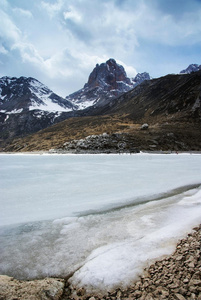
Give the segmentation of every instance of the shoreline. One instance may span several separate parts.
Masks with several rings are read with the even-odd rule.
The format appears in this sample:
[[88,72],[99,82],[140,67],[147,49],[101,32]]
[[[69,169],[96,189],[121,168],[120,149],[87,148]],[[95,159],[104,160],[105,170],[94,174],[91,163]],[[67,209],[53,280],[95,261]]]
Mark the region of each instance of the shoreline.
[[92,300],[99,299],[103,300],[128,299],[153,300],[165,299],[188,300],[194,299],[201,300],[201,224],[191,230],[191,232],[184,238],[178,241],[176,248],[173,254],[155,262],[148,268],[144,270],[144,272],[137,281],[133,282],[128,288],[122,289],[117,289],[112,292],[98,293],[87,293],[84,288],[78,289],[69,285],[70,275],[67,279],[59,278],[46,278],[42,280],[23,281],[12,278],[5,275],[0,275],[0,295],[4,300],[16,298],[17,299],[29,300],[33,299],[72,300]]
[[80,152],[60,151],[54,151],[56,152],[48,151],[36,151],[18,152],[6,152],[0,151],[0,155],[54,155],[100,155],[135,155],[154,154],[179,155],[183,154],[190,155],[201,154],[201,151],[173,151],[169,150],[171,151],[144,151],[129,153],[131,152],[101,152],[95,151],[97,152],[92,152],[86,151]]

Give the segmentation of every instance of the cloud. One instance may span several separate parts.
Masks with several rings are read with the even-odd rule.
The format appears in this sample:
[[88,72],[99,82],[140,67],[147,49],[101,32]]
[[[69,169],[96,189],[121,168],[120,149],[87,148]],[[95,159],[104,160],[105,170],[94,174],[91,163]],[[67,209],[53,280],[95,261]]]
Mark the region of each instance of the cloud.
[[174,19],[178,21],[179,18],[183,18],[183,15],[187,13],[195,12],[197,9],[200,10],[200,0],[179,0],[175,1],[175,0],[162,1],[156,0],[152,0],[152,6],[154,2],[154,4],[156,8],[160,10],[163,14],[167,15],[171,15]]
[[133,66],[129,66],[124,63],[124,62],[117,60],[117,63],[123,66],[126,72],[128,77],[133,78],[137,75],[138,72],[137,71]]
[[14,7],[13,12],[20,15],[20,17],[25,17],[32,18],[33,17],[32,13],[28,10],[23,9],[19,8],[15,8]]
[[82,87],[87,80],[90,73],[97,63],[105,62],[108,58],[113,58],[124,67],[129,76],[135,77],[136,69],[140,72],[147,71],[152,75],[165,75],[161,72],[171,72],[170,67],[179,68],[181,64],[183,69],[191,62],[200,63],[201,37],[201,8],[200,1],[194,0],[163,1],[159,0],[101,0],[44,0],[24,1],[14,0],[10,1],[0,0],[0,45],[1,67],[0,71],[2,75],[15,75],[34,76],[56,91],[66,95]]
[[0,53],[3,54],[8,54],[8,52],[3,45],[0,45]]
[[18,50],[21,56],[21,58],[23,63],[29,62],[30,63],[37,64],[40,66],[42,62],[43,64],[43,59],[39,54],[38,52],[32,44],[25,43],[20,41],[20,42],[15,43],[11,48],[12,51]]
[[81,13],[80,15],[72,6],[69,6],[69,10],[63,12],[63,15],[65,20],[69,19],[75,21],[76,23],[78,22],[80,23],[82,19]]
[[[176,46],[179,45],[187,45],[191,43],[201,42],[201,9],[192,13],[186,11],[181,18],[176,20],[171,14],[162,14],[157,10],[153,10],[151,7],[145,6],[141,12],[141,16],[136,24],[136,28],[139,37],[144,39],[163,44]],[[147,27],[143,26],[143,22],[146,22],[146,26]]]
[[8,7],[8,3],[7,0],[1,0],[0,5],[1,8],[6,9]]
[[54,1],[56,2],[52,4],[50,3],[48,2],[50,1],[43,1],[41,2],[42,8],[44,8],[47,12],[50,18],[51,18],[55,17],[57,13],[61,11],[61,10],[64,5],[64,1],[62,0],[56,0],[58,1]]
[[5,39],[7,42],[12,43],[18,41],[20,37],[21,32],[18,27],[14,24],[10,18],[4,11],[0,10],[0,34],[1,38]]

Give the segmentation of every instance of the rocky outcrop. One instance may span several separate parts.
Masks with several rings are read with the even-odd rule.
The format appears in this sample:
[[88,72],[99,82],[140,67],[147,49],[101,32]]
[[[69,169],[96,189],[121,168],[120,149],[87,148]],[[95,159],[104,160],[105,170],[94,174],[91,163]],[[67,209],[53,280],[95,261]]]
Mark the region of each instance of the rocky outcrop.
[[88,88],[101,87],[109,91],[113,90],[114,92],[115,90],[118,95],[118,91],[123,92],[129,89],[128,85],[131,85],[131,82],[129,78],[128,78],[124,69],[121,65],[117,64],[115,60],[113,59],[109,59],[106,63],[98,64],[96,66],[93,70],[89,77],[88,81],[85,85],[84,88]]
[[12,300],[16,299],[27,300],[47,300],[49,299],[54,300],[60,300],[63,293],[64,285],[64,279],[47,278],[42,280],[26,281],[20,281],[8,276],[2,275],[0,277],[0,300]]
[[136,153],[140,151],[135,147],[135,146],[130,138],[128,134],[119,133],[115,133],[111,134],[103,133],[104,134],[96,135],[92,135],[85,137],[87,138],[77,140],[73,140],[69,142],[64,143],[63,146],[62,150],[69,152],[80,153],[114,153],[129,152]]
[[147,130],[149,126],[147,123],[145,123],[141,126],[141,130]]

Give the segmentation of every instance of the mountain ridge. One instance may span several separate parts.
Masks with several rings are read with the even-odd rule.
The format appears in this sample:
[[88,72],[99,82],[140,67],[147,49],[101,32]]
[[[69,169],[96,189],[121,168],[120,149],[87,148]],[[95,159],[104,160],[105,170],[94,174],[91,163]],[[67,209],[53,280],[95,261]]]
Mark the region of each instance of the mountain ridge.
[[97,143],[93,142],[95,153],[110,152],[135,152],[139,150],[152,151],[201,151],[201,71],[189,74],[167,75],[159,78],[144,82],[133,89],[121,95],[117,98],[111,100],[111,103],[103,107],[89,108],[86,111],[84,116],[81,111],[76,112],[76,118],[70,118],[27,137],[20,140],[16,140],[4,149],[7,151],[24,151],[49,150],[53,148],[60,149],[59,151],[72,151],[69,147],[75,147],[73,152],[78,153],[90,153],[90,144],[87,142],[95,139]]
[[[70,134],[70,138],[79,138],[86,137],[85,130],[89,134],[100,134],[108,130],[110,133],[119,131],[121,127],[125,129],[124,120],[130,124],[135,124],[130,126],[141,126],[138,122],[152,123],[158,119],[162,122],[165,120],[177,119],[179,123],[183,119],[188,119],[197,124],[200,124],[200,92],[200,72],[187,72],[186,74],[168,75],[156,79],[146,80],[148,73],[137,74],[134,79],[129,79],[123,67],[118,65],[115,60],[111,59],[105,63],[96,66],[89,76],[87,84],[80,91],[73,93],[86,92],[91,93],[92,97],[96,96],[96,103],[90,104],[85,109],[79,110],[75,103],[70,102],[54,93],[44,85],[35,79],[30,77],[4,77],[0,79],[0,137],[1,149],[12,143],[13,139],[27,136],[44,129],[53,130],[53,125],[64,121],[71,118],[69,130],[73,130],[72,122],[76,123],[76,118],[78,121],[77,126],[82,123],[82,128],[77,129],[81,133]],[[85,120],[90,123],[89,119],[97,116],[100,118],[94,123],[98,124],[107,114],[105,130],[100,129],[100,124],[91,132],[85,123]],[[59,106],[60,111],[52,110],[47,111],[47,99],[51,104]],[[99,77],[98,69],[102,65],[101,69],[104,74]],[[119,125],[115,125],[114,119],[116,120]],[[18,80],[18,85],[13,83]],[[77,119],[86,118],[81,121]],[[115,97],[115,93],[120,94]],[[111,122],[111,127],[109,124],[109,119]],[[103,90],[101,87],[107,87]],[[2,79],[4,83],[2,86]],[[102,100],[100,96],[102,93]]]

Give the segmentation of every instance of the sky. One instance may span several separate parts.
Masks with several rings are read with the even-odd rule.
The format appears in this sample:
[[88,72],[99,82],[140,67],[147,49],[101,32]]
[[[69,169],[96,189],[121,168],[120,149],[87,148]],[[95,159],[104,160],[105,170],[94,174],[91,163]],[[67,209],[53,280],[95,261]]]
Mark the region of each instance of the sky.
[[154,78],[171,73],[178,73],[192,63],[201,64],[201,0],[31,0],[0,0],[0,77],[5,76],[19,77],[23,76],[36,78],[56,93],[64,97],[82,88],[87,81],[89,75],[97,63],[102,63],[113,57],[118,63],[123,65],[129,77],[133,77],[139,72],[147,72]]

